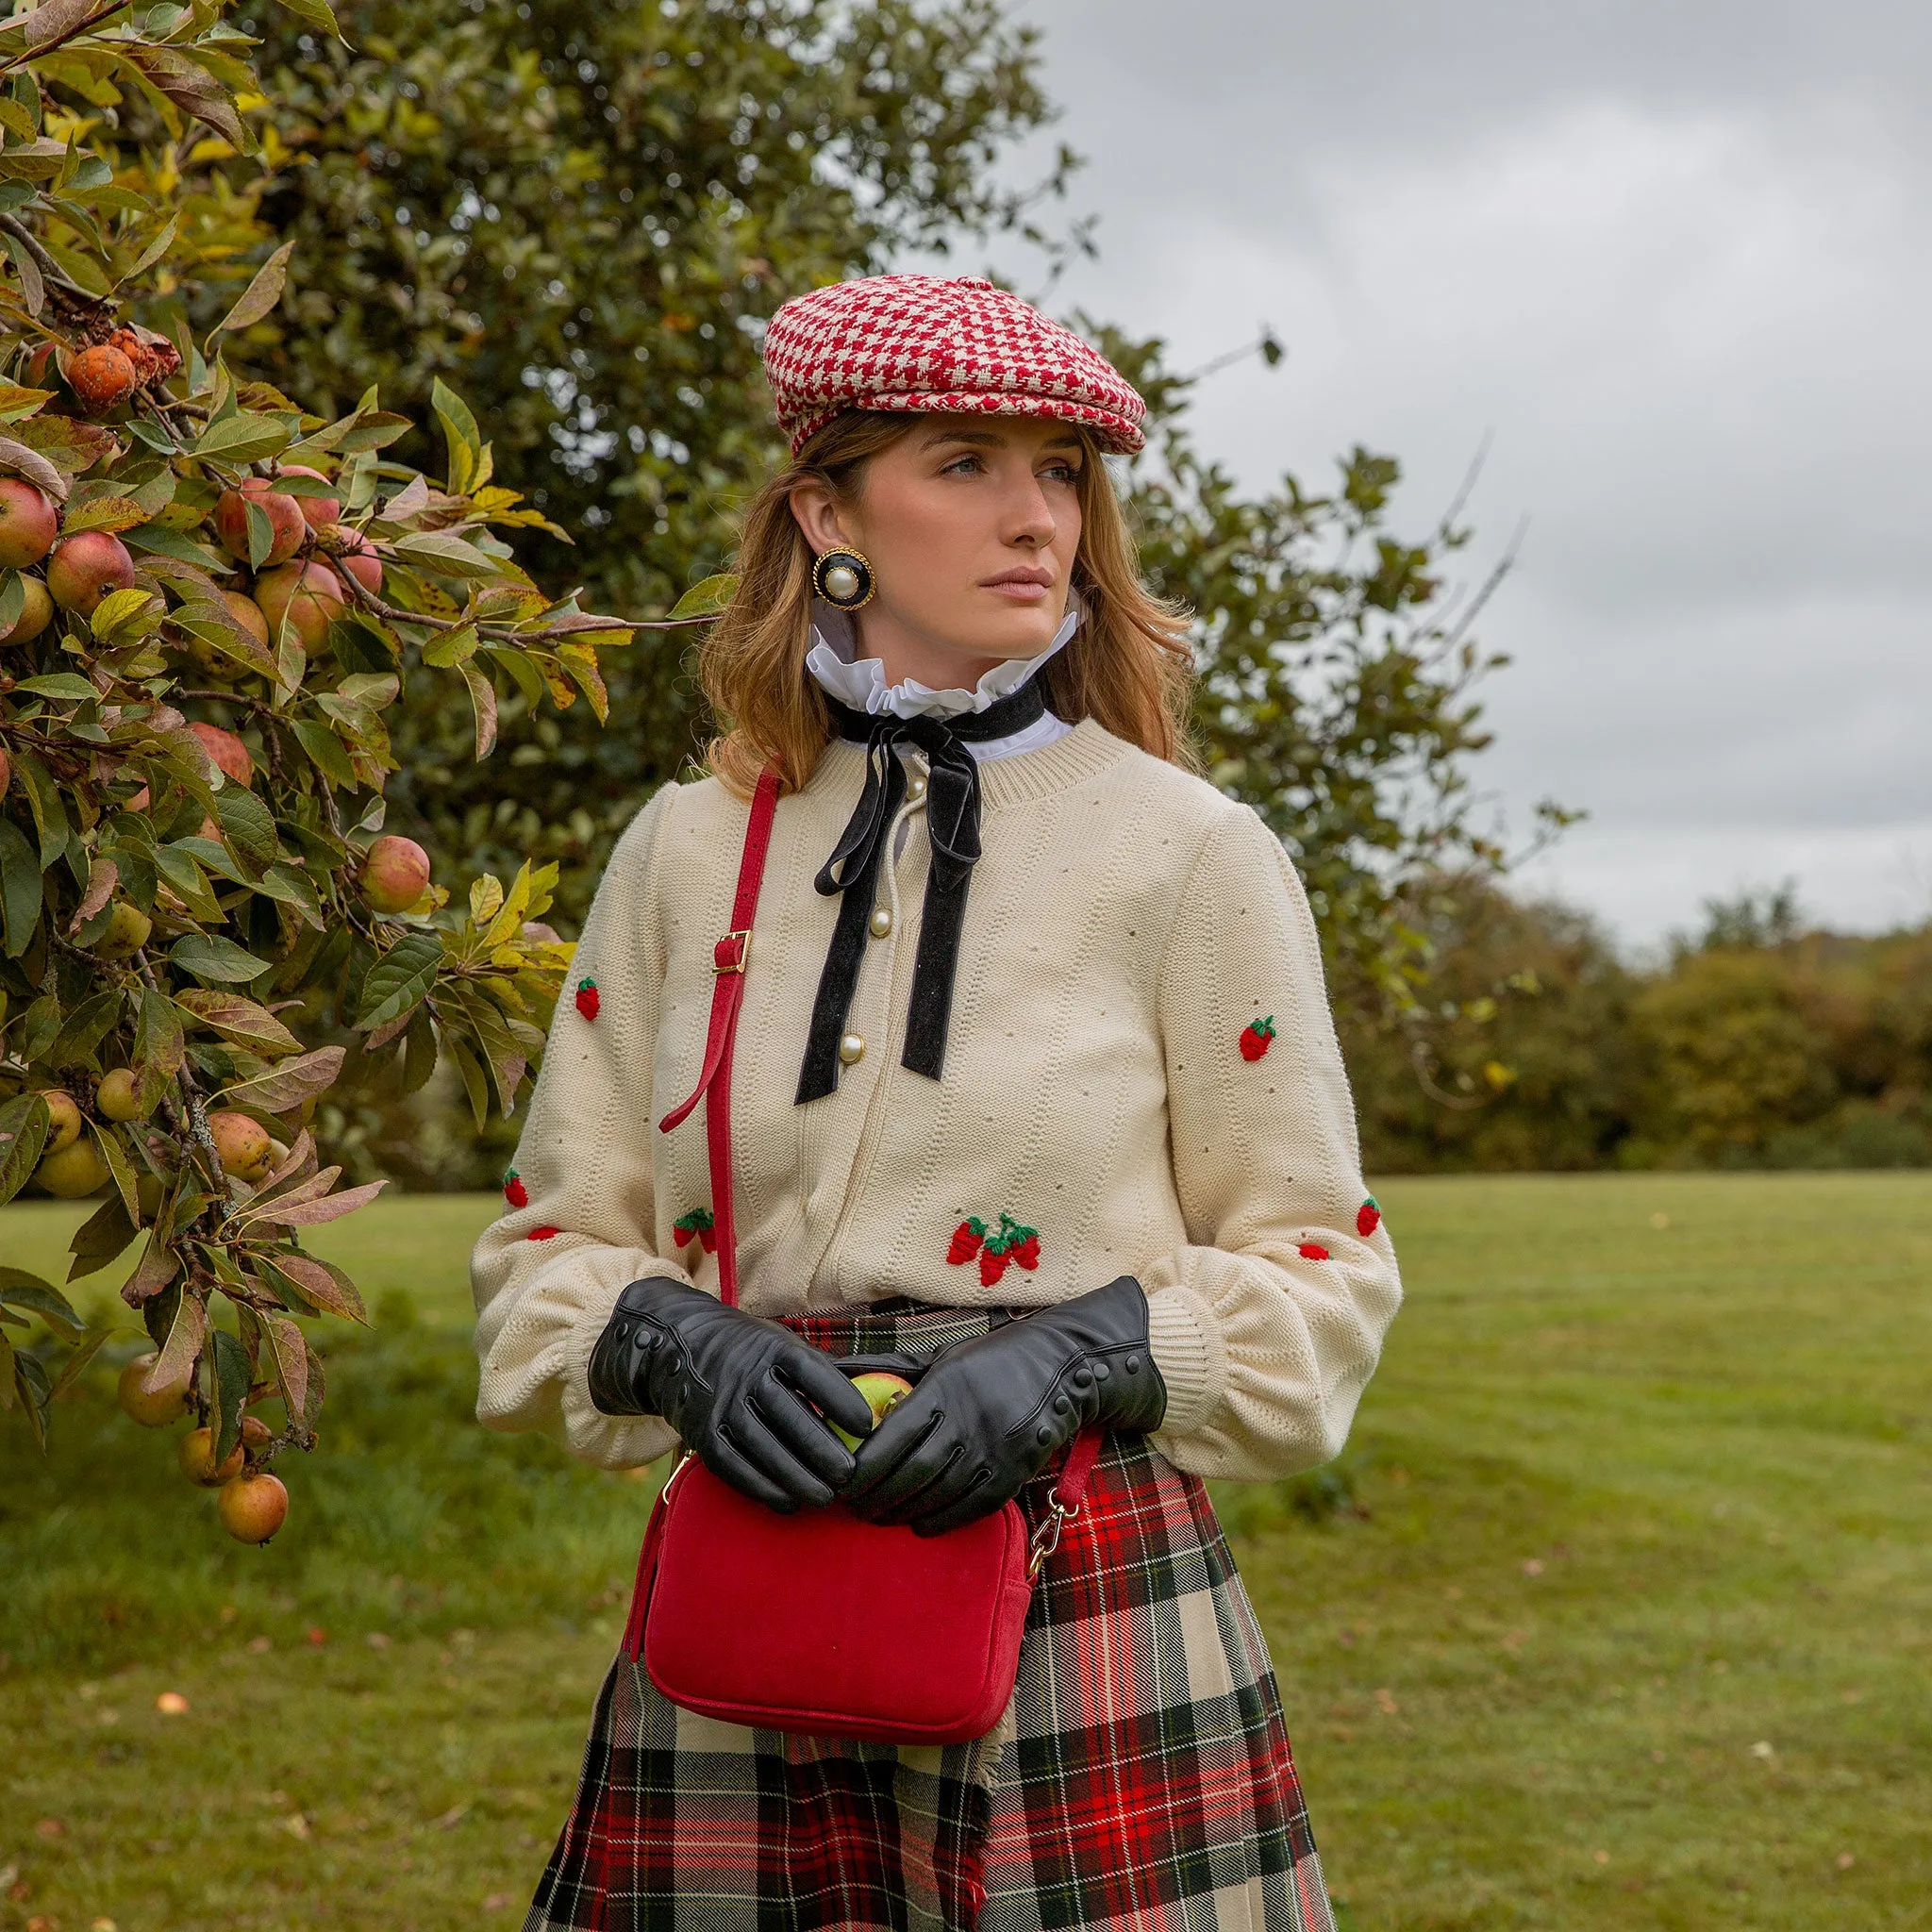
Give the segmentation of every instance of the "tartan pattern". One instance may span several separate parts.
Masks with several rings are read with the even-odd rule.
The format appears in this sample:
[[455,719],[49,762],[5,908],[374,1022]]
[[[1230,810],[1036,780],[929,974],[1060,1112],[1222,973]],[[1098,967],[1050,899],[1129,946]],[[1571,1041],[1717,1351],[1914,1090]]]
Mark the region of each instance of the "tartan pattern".
[[846,408],[1027,415],[1076,422],[1093,429],[1104,448],[1129,455],[1142,448],[1143,399],[1095,349],[1023,301],[983,278],[891,274],[822,287],[784,303],[770,320],[762,354],[779,424],[794,454],[823,426]]
[[[1204,1489],[1136,1437],[1109,1436],[1080,1510],[1041,1574],[1026,1625],[1014,1700],[1001,1726],[971,1745],[912,1748],[739,1727],[677,1709],[619,1650],[597,1698],[577,1798],[537,1890],[524,1932],[1047,1932],[1047,1928],[1108,1928],[1108,1932],[1335,1932],[1264,1643]],[[847,1314],[789,1318],[787,1325],[838,1356],[902,1351],[922,1358],[987,1328],[993,1310],[924,1307],[900,1299]],[[1021,1498],[1030,1520],[1043,1514],[1048,1474]]]

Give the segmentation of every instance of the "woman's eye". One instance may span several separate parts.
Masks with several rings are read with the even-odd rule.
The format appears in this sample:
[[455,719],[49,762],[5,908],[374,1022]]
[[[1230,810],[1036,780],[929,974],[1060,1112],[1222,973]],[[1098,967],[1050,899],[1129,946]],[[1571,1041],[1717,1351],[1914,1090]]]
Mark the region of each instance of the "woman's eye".
[[980,460],[975,455],[968,455],[955,459],[943,467],[941,474],[952,474],[978,468]]
[[1058,463],[1049,467],[1045,474],[1054,480],[1072,486],[1078,484],[1080,470],[1073,464]]

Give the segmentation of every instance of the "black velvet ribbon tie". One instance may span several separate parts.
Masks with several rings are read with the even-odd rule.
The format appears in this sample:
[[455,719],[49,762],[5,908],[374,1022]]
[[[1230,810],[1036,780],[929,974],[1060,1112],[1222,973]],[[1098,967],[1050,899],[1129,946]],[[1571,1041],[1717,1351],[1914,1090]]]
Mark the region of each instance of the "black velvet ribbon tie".
[[865,746],[867,775],[848,825],[814,881],[819,893],[842,899],[816,995],[795,1100],[800,1105],[836,1091],[840,1068],[839,1048],[854,998],[890,834],[907,791],[901,747],[916,747],[927,760],[926,817],[931,854],[901,1064],[932,1079],[941,1078],[955,976],[973,868],[980,857],[978,765],[967,746],[1011,736],[1045,715],[1045,697],[1036,677],[982,711],[958,717],[866,715],[828,696],[826,700],[841,737]]

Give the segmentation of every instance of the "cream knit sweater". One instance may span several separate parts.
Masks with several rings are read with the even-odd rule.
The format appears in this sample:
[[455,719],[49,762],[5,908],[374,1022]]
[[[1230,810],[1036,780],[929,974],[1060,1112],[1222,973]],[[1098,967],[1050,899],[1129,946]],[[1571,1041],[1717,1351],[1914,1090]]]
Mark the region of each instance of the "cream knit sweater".
[[[921,799],[908,799],[880,874],[890,930],[870,940],[848,1025],[865,1043],[832,1094],[798,1107],[792,1093],[838,902],[812,890],[862,787],[863,748],[833,741],[804,790],[779,802],[744,991],[732,1099],[741,1306],[770,1317],[906,1294],[932,1304],[1019,1307],[1059,1301],[1131,1273],[1148,1291],[1152,1349],[1170,1398],[1156,1447],[1199,1475],[1272,1479],[1337,1455],[1401,1293],[1387,1230],[1357,1233],[1367,1189],[1307,898],[1283,849],[1252,810],[1084,721],[1057,743],[982,764],[982,851],[971,885],[941,1081],[898,1065],[928,858]],[[710,1205],[702,1107],[668,1136],[654,1123],[695,1086],[707,1033],[714,941],[725,929],[749,808],[714,780],[661,788],[625,833],[595,895],[570,976],[597,986],[595,1019],[560,998],[514,1164],[529,1198],[487,1229],[473,1253],[482,1423],[501,1430],[546,1429],[582,1460],[615,1469],[653,1460],[675,1440],[661,1419],[603,1416],[589,1402],[587,1359],[625,1284],[653,1274],[716,1290],[715,1261],[674,1235],[677,1220]],[[1037,1262],[983,1288],[976,1265],[948,1262],[952,1232],[971,1215],[996,1228],[1002,1212],[1038,1231]],[[1259,1058],[1242,1056],[1242,1029],[1269,1016],[1277,1035]]]

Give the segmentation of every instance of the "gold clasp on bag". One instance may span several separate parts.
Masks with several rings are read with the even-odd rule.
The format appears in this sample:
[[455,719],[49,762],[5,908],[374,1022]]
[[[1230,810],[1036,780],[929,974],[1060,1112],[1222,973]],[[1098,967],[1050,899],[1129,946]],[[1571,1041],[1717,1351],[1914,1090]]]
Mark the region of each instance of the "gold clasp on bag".
[[1063,1527],[1080,1513],[1080,1504],[1069,1507],[1055,1497],[1049,1500],[1049,1515],[1033,1536],[1027,1574],[1029,1580],[1035,1577],[1047,1558],[1058,1548]]

